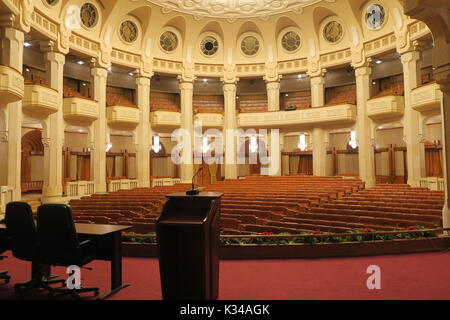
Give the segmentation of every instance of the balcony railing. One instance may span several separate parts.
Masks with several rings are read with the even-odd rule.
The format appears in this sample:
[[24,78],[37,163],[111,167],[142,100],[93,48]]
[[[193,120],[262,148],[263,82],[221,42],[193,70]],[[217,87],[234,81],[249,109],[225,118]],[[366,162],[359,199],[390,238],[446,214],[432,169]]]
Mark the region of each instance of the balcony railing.
[[441,103],[443,95],[439,85],[435,83],[424,85],[412,90],[411,100],[412,98],[412,107],[416,110],[420,112],[425,112],[434,110],[439,111],[441,107]]
[[5,66],[0,65],[0,91],[1,99],[0,103],[5,104],[15,102],[21,100],[24,96],[24,78],[19,72],[12,68]]
[[314,108],[292,111],[284,111],[249,113],[242,113],[238,115],[238,127],[244,127],[259,128],[257,127],[270,128],[295,127],[299,125],[309,125],[314,124],[318,125],[323,124],[342,124],[351,123],[356,121],[356,105],[344,104],[342,105],[338,105]]
[[60,103],[59,98],[59,93],[55,90],[49,87],[37,84],[25,84],[25,93],[23,101],[23,109],[30,112],[42,114],[47,115],[57,112]]
[[99,106],[98,102],[87,98],[77,97],[68,97],[64,99],[64,116],[66,119],[86,121],[92,122],[98,119],[99,113]]
[[368,116],[373,119],[378,120],[401,116],[404,114],[405,105],[404,101],[404,97],[399,95],[389,95],[371,99],[367,101]]

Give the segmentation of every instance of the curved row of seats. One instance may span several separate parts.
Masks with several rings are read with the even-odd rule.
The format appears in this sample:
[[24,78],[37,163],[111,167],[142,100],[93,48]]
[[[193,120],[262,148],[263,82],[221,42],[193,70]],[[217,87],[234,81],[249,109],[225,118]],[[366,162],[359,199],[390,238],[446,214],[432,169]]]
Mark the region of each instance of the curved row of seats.
[[[221,212],[221,227],[224,234],[243,234],[267,232],[278,233],[287,232],[292,233],[311,232],[315,231],[339,233],[358,228],[368,228],[381,231],[395,230],[417,225],[434,228],[442,226],[441,210],[444,202],[444,193],[421,188],[412,188],[406,185],[384,185],[368,190],[364,190],[364,183],[358,179],[344,179],[340,177],[321,177],[299,176],[277,177],[250,176],[243,180],[228,180],[210,185],[204,190],[223,193]],[[115,223],[133,225],[135,233],[144,233],[153,232],[156,220],[160,213],[167,194],[191,189],[189,184],[180,184],[170,187],[142,188],[121,191],[105,195],[95,195],[70,202],[76,221],[91,223]]]

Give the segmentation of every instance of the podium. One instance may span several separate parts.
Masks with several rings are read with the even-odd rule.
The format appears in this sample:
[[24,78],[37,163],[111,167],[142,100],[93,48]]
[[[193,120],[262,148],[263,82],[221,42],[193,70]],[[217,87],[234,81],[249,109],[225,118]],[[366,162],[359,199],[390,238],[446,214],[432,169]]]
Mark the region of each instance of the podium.
[[219,276],[220,214],[220,203],[221,193],[202,192],[197,195],[187,195],[183,193],[170,194],[161,214],[156,223],[156,229],[159,254],[159,259],[162,294],[164,300],[216,300],[218,296]]

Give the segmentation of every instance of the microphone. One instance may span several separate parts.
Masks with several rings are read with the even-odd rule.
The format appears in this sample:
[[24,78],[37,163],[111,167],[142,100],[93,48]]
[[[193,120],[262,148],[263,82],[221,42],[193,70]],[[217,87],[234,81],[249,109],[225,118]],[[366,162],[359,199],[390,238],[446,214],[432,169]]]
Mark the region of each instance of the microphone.
[[187,191],[186,192],[187,195],[197,195],[201,192],[197,189],[195,189],[194,182],[194,181],[197,176],[203,169],[202,165],[196,172],[192,178],[192,189]]

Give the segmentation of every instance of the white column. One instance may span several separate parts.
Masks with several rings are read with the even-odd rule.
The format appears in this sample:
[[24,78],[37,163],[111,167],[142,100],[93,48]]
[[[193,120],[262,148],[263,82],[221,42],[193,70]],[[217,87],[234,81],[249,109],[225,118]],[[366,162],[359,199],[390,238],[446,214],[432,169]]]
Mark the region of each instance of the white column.
[[63,100],[63,75],[65,60],[65,55],[61,53],[53,51],[45,52],[44,57],[46,64],[47,83],[54,89],[58,91],[59,106],[57,111],[49,116],[47,122],[46,135],[43,139],[45,149],[44,154],[44,181],[42,201],[45,203],[58,201],[62,194],[62,180],[63,160],[62,149],[63,151],[64,131]]
[[180,165],[180,171],[182,183],[189,183],[192,181],[192,177],[194,173],[193,170],[194,131],[193,122],[193,81],[188,81],[180,80],[180,92],[181,114],[181,127],[191,134],[191,150],[183,150],[183,152],[189,152],[189,157],[185,157],[190,159],[189,163],[184,163]]
[[[237,130],[236,99],[236,90],[237,86],[235,81],[230,83],[224,83],[223,87],[224,97],[224,119],[223,134],[225,150],[225,179],[237,179],[238,175],[238,171],[236,157],[237,144],[233,136],[227,136],[227,130]],[[231,152],[232,156],[226,154]]]
[[357,121],[356,128],[359,153],[359,176],[365,183],[365,188],[370,188],[375,186],[376,182],[374,162],[374,152],[371,140],[371,126],[372,122],[367,113],[367,101],[371,98],[372,78],[372,70],[371,65],[367,64],[359,67],[355,67],[356,82],[357,90]]
[[270,175],[273,176],[281,176],[282,174],[282,154],[281,154],[283,147],[284,134],[280,132],[279,131],[279,135],[275,136],[273,132],[272,130],[269,136],[270,138],[270,150],[269,148],[270,156]]
[[[326,176],[326,136],[326,132],[323,128],[319,127],[314,127],[312,134],[313,138],[313,174],[316,176]],[[325,105],[325,79],[323,73],[322,75],[311,77],[311,87],[312,107],[321,107]]]
[[[7,179],[3,179],[9,187],[13,188],[13,200],[17,201],[21,199],[21,153],[22,123],[22,101],[18,101],[5,105],[5,115],[7,135],[5,141],[7,144],[7,162],[1,165],[5,167],[3,171]],[[0,64],[10,67],[22,73],[23,63],[23,55],[24,33],[16,29],[6,27],[0,29],[0,41],[1,45]],[[3,104],[0,100],[0,106],[3,107]]]
[[406,138],[407,152],[408,184],[415,187],[419,187],[419,179],[425,176],[425,154],[424,145],[420,141],[419,121],[420,113],[412,108],[412,89],[416,88],[420,83],[421,59],[421,52],[417,50],[413,50],[402,54],[401,59],[403,65],[405,98],[404,133]]
[[150,151],[153,133],[152,133],[150,121],[150,77],[138,77],[136,80],[136,84],[137,104],[140,110],[140,123],[137,128],[138,143],[136,160],[137,162],[137,175],[140,187],[150,187]]
[[279,111],[280,109],[280,82],[279,80],[277,81],[268,81],[266,84],[267,91],[268,105],[268,111]]
[[91,70],[91,84],[94,100],[98,101],[99,105],[99,118],[93,123],[94,133],[94,145],[91,154],[91,171],[93,174],[93,179],[95,183],[97,193],[106,193],[106,155],[107,133],[106,102],[107,69],[100,67],[93,67]]

